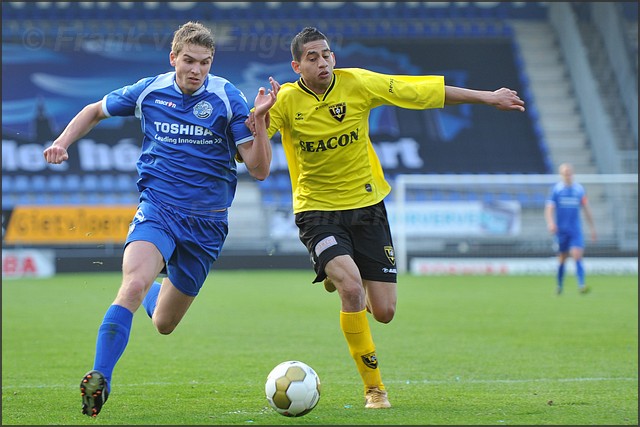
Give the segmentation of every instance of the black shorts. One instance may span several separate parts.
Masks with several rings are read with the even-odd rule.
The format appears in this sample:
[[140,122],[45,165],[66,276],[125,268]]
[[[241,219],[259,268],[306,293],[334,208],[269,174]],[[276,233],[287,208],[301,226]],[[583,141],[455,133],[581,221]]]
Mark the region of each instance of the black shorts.
[[367,280],[397,283],[397,274],[393,244],[386,210],[383,200],[375,205],[358,209],[339,211],[311,211],[301,212],[295,215],[295,222],[299,229],[299,237],[308,249],[314,269],[317,275],[313,283],[326,279],[325,266],[330,260],[340,255],[348,255],[353,258],[360,271],[361,278]]

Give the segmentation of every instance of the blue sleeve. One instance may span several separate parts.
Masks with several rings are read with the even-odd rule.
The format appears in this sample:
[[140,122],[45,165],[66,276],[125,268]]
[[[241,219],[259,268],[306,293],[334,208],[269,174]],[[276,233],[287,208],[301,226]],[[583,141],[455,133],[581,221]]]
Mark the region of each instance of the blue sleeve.
[[137,102],[141,94],[144,90],[155,78],[155,77],[141,79],[135,84],[129,85],[113,91],[103,97],[103,112],[109,116],[131,116],[136,115]]
[[229,84],[227,86],[227,92],[229,99],[232,116],[229,124],[232,138],[235,144],[238,145],[253,140],[254,138],[249,128],[244,124],[249,115],[249,107],[246,99],[243,93],[233,85]]

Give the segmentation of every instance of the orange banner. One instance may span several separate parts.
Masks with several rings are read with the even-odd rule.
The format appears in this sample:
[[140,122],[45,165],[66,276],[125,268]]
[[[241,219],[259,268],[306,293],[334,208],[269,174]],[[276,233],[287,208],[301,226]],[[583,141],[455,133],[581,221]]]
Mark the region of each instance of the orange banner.
[[115,243],[124,243],[127,235],[129,225],[136,211],[136,205],[109,206],[90,205],[72,206],[57,206],[35,205],[33,206],[18,206],[14,208],[9,220],[4,238],[5,244],[76,244]]

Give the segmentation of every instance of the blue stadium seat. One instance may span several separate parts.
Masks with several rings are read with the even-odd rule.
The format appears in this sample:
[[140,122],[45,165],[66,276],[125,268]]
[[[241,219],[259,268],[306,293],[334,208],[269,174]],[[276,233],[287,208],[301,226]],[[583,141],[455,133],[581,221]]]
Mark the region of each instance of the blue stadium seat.
[[59,205],[64,204],[64,199],[59,194],[55,194],[50,192],[44,193],[33,193],[33,203],[37,205]]
[[130,193],[123,193],[118,195],[118,202],[119,204],[132,205],[137,205],[139,201],[139,195],[136,191],[136,193],[128,192]]
[[13,206],[18,205],[30,205],[34,203],[34,199],[33,195],[29,192],[21,192],[17,194],[16,195],[16,199]]
[[79,191],[82,187],[82,180],[80,176],[76,174],[69,174],[65,176],[65,190],[68,192],[75,192]]
[[136,178],[132,176],[125,174],[118,174],[115,179],[115,190],[121,192],[127,193],[137,191],[136,182]]
[[104,193],[101,199],[101,203],[107,205],[115,205],[119,204],[120,201],[118,197],[115,193]]
[[44,175],[35,175],[31,177],[30,191],[37,192],[44,192],[48,191],[48,183],[49,177]]
[[83,204],[96,205],[101,203],[101,198],[99,194],[95,192],[90,192],[92,193],[85,193],[84,196],[83,200]]
[[93,174],[87,174],[83,177],[82,181],[82,185],[81,189],[84,191],[91,192],[98,191],[100,187],[100,182],[99,184],[98,176]]
[[[63,175],[55,174],[47,177],[47,191],[59,192],[66,191]],[[33,183],[33,178],[32,181]]]
[[14,188],[13,177],[8,175],[3,175],[2,178],[2,191],[3,195],[14,191]]
[[67,194],[66,202],[72,205],[77,205],[82,204],[83,200],[83,196],[80,192],[76,191],[77,192],[72,192],[68,194]]
[[107,192],[116,191],[117,191],[116,182],[114,175],[110,174],[105,174],[100,176],[99,181],[99,191]]
[[2,196],[2,208],[5,209],[12,209],[14,205],[15,197],[13,194],[8,194],[3,191]]
[[30,178],[25,175],[18,175],[14,177],[13,186],[13,191],[16,193],[23,194],[28,193],[31,189],[31,185]]

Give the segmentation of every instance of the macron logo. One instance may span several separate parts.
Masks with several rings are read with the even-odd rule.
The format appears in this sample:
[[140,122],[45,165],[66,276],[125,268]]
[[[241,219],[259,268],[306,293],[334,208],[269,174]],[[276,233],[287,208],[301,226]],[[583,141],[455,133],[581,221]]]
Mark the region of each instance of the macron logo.
[[156,98],[155,103],[158,104],[172,108],[176,108],[177,106],[174,102],[157,99]]

